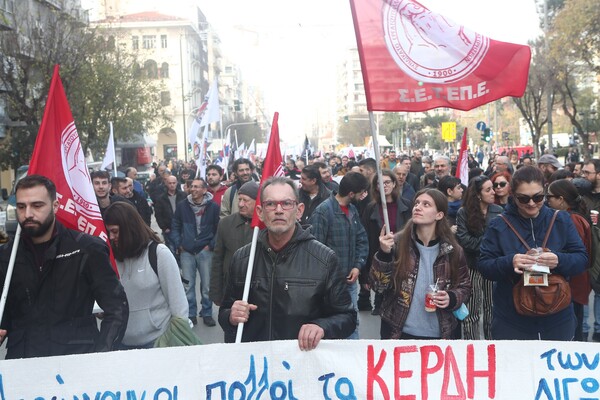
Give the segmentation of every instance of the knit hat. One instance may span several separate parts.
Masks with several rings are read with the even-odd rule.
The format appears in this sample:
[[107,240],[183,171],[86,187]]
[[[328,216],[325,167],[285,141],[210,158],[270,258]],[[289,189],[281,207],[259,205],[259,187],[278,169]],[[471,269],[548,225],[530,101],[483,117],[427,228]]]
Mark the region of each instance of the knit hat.
[[245,183],[239,188],[238,192],[239,194],[243,194],[248,196],[254,200],[256,200],[258,193],[259,186],[257,182],[253,181],[250,181]]

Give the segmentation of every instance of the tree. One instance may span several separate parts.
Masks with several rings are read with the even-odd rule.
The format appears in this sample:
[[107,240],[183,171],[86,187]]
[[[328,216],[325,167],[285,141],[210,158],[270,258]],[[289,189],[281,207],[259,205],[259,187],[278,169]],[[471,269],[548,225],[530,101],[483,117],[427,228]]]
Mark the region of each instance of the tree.
[[0,52],[2,60],[0,71],[0,82],[12,127],[9,136],[0,143],[0,167],[16,167],[28,163],[43,114],[54,64],[61,65],[61,76],[84,150],[91,145],[94,150],[103,153],[108,135],[108,121],[114,121],[118,139],[148,130],[153,125],[168,124],[160,102],[161,85],[157,82],[136,77],[134,69],[135,58],[102,39],[98,32],[89,28],[73,17],[73,12],[47,9],[45,13],[39,12],[35,21],[28,2],[16,3],[12,22],[14,30],[1,33],[2,37]]
[[556,90],[552,65],[548,60],[548,54],[543,51],[543,40],[539,39],[532,43],[532,59],[527,86],[524,95],[520,98],[513,98],[514,102],[520,111],[530,130],[533,144],[535,157],[537,158],[539,154],[538,149],[543,127],[548,123],[548,108],[546,102],[547,93],[550,91],[551,99],[551,110],[554,103]]
[[371,130],[368,116],[364,115],[350,115],[346,123],[342,117],[338,122],[338,142],[345,144],[351,144],[355,146],[363,146],[367,137],[371,136]]

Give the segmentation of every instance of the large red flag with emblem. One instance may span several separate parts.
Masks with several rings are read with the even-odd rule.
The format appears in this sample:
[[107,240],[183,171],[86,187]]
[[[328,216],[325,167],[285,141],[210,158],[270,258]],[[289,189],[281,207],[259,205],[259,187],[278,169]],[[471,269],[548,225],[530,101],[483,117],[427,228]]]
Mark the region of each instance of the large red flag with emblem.
[[[260,206],[260,193],[263,183],[269,178],[275,176],[284,176],[284,172],[282,164],[282,158],[280,144],[278,122],[278,117],[279,113],[275,111],[269,141],[265,158],[263,162],[261,181],[256,201],[256,206]],[[264,228],[264,224],[260,220],[257,213],[256,208],[255,209],[252,220],[251,226],[254,227]]]
[[522,97],[526,87],[531,55],[530,47],[493,40],[452,21],[412,0],[350,0],[358,46],[366,95],[368,111],[424,111],[439,107],[468,110],[506,96]]
[[[29,175],[38,174],[46,177],[53,181],[57,189],[57,199],[60,204],[57,214],[57,219],[68,228],[81,231],[101,238],[108,243],[108,239],[89,173],[71,111],[59,74],[59,66],[55,65],[42,123],[36,141],[28,171]],[[113,269],[117,270],[113,261]]]

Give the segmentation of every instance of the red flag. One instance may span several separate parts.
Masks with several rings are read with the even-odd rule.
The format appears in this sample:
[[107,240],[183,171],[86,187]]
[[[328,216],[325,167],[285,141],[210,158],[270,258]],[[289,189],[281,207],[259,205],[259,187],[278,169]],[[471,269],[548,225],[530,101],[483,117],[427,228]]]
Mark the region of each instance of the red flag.
[[[279,113],[275,111],[268,146],[265,159],[263,163],[262,175],[259,189],[256,201],[256,206],[260,206],[260,194],[263,183],[269,178],[275,176],[284,176],[284,172],[282,164],[282,158],[280,146],[278,122],[278,117]],[[264,228],[264,224],[260,220],[255,207],[255,209],[252,220],[251,226],[254,227]]]
[[439,107],[468,110],[506,96],[522,97],[526,87],[531,54],[530,47],[493,40],[449,20],[443,16],[429,10],[414,0],[350,0],[361,63],[368,111],[424,111]]
[[456,177],[460,179],[462,184],[468,187],[468,171],[469,173],[468,164],[468,160],[467,137],[467,128],[465,128],[463,134],[461,142],[461,146],[457,166],[456,173]]
[[[50,86],[49,93],[41,126],[37,137],[28,171],[30,175],[35,174],[42,175],[53,181],[57,189],[57,199],[61,205],[56,215],[58,220],[68,228],[81,231],[102,238],[110,245],[92,184],[70,108],[59,74],[59,66],[56,64]],[[116,269],[111,249],[111,260],[113,260],[113,269]]]

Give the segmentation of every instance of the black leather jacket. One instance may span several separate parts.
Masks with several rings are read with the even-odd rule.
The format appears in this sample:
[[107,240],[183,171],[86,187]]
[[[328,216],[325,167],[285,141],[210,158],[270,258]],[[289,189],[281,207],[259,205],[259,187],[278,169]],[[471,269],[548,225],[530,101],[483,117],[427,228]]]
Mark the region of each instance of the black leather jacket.
[[[125,292],[110,264],[107,245],[100,239],[66,228],[56,221],[56,231],[43,255],[43,260],[37,261],[30,242],[23,236],[19,245],[2,325],[7,331],[7,358],[24,358],[86,353],[112,350],[115,344],[120,343],[126,328],[129,310]],[[0,279],[4,282],[13,242],[0,247]],[[105,312],[99,333],[96,320],[92,312],[95,299]],[[40,273],[40,261],[43,266]]]
[[[272,250],[267,241],[267,233],[265,229],[259,234],[248,302],[258,306],[257,310],[251,312],[249,320],[245,325],[242,342],[297,339],[301,326],[308,323],[319,325],[325,332],[324,339],[340,339],[348,337],[356,329],[356,313],[353,308],[345,278],[333,251],[319,242],[306,230],[297,223],[294,235],[288,244],[277,253]],[[233,341],[237,327],[230,325],[229,320],[232,303],[242,297],[251,244],[241,248],[235,253],[231,264],[230,277],[222,306],[219,312],[219,322],[225,332],[226,342]]]

